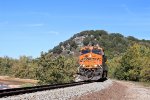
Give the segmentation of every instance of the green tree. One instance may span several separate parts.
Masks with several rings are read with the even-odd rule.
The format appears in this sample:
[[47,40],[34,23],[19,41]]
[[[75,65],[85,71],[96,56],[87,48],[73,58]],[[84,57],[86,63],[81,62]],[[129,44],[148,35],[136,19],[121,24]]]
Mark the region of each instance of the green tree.
[[71,57],[66,57],[62,56],[54,57],[51,55],[46,55],[39,59],[39,70],[41,70],[37,72],[39,72],[38,75],[37,74],[39,81],[40,79],[40,84],[48,84],[63,83],[69,82],[73,80],[73,76],[76,70],[75,71],[76,67],[76,61],[73,57],[69,56]]
[[91,39],[90,37],[86,37],[83,41],[84,46],[86,46],[90,43]]
[[36,71],[38,67],[37,63],[30,57],[22,56],[21,56],[18,61],[14,62],[12,66],[11,72],[13,76],[23,78],[27,78],[36,79]]
[[6,56],[4,58],[0,58],[0,74],[3,75],[9,75],[11,73],[11,69],[12,65],[15,61],[15,60]]
[[150,66],[148,61],[150,58],[150,48],[148,47],[137,44],[132,45],[134,46],[129,47],[129,48],[123,56],[120,63],[121,64],[120,67],[117,68],[114,73],[115,73],[115,76],[119,79],[131,80],[136,81],[144,80],[145,81],[149,81],[150,78],[148,73],[150,72],[149,68]]

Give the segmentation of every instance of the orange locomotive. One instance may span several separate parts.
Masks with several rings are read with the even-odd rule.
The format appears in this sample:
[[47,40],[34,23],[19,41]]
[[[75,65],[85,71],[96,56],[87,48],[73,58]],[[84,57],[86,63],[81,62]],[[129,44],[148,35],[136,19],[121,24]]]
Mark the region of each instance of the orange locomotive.
[[106,56],[104,54],[104,50],[98,46],[85,46],[87,47],[82,47],[80,51],[79,61],[79,65],[80,65],[78,69],[78,77],[77,75],[76,81],[94,80],[98,80],[102,78],[107,78],[107,75],[108,69],[105,63],[106,61]]

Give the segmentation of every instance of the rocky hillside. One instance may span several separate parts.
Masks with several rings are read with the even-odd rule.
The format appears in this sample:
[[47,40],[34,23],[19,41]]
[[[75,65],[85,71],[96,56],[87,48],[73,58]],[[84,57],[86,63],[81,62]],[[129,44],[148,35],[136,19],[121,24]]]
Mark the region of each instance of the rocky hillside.
[[118,33],[108,33],[107,31],[101,30],[90,30],[88,31],[83,31],[74,35],[74,36],[69,39],[65,41],[60,43],[59,45],[54,47],[53,49],[49,50],[48,54],[49,53],[57,54],[70,55],[78,55],[78,54],[80,47],[88,45],[95,45],[97,44],[104,48],[106,55],[110,55],[107,57],[112,58],[116,55],[118,55],[125,52],[127,48],[135,43],[138,43],[143,45],[150,46],[150,40],[140,40],[136,38],[131,36],[125,37],[122,34]]

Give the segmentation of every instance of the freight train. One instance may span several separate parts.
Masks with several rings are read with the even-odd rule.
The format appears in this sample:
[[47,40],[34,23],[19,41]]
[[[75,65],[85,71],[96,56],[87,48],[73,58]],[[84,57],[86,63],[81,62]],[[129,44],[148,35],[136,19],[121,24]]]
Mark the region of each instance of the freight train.
[[107,61],[107,59],[104,52],[103,48],[102,48],[98,46],[87,46],[83,47],[80,49],[79,64],[77,75],[77,77],[75,79],[76,82],[81,81],[87,81],[92,80],[96,81],[100,79],[107,79],[108,68],[105,62]]

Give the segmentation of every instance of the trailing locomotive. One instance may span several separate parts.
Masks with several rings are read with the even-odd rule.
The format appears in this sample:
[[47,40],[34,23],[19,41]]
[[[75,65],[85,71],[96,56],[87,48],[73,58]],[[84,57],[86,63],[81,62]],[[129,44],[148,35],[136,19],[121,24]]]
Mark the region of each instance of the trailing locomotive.
[[75,80],[76,82],[79,81],[94,80],[98,80],[104,78],[106,79],[107,77],[108,68],[106,64],[105,63],[107,59],[106,58],[105,53],[104,55],[104,50],[98,46],[84,46],[86,47],[82,47],[80,51],[79,62],[78,73],[76,74],[78,74]]

